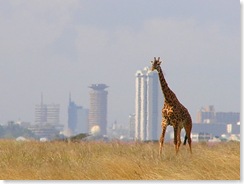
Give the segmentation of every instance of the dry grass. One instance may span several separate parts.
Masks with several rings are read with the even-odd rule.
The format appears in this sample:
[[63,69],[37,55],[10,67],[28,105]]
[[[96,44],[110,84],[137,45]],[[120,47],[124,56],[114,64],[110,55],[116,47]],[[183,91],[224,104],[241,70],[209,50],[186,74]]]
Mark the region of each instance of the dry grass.
[[176,156],[174,152],[174,146],[171,144],[165,144],[162,157],[158,156],[158,143],[126,143],[114,142],[110,143],[96,142],[71,143],[59,142],[48,142],[44,143],[36,142],[19,142],[7,140],[0,140],[0,180],[28,179],[57,180],[61,179],[70,180],[128,180],[240,180],[240,144],[235,142],[227,143],[221,143],[213,145],[201,144],[193,144],[193,155],[191,156],[186,146],[180,147],[180,153]]

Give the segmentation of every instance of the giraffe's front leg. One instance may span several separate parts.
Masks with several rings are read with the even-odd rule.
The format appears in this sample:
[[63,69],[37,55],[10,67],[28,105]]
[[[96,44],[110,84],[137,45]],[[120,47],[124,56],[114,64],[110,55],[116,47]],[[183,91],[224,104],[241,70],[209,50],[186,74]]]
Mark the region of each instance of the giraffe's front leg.
[[164,141],[165,134],[167,126],[167,121],[168,120],[164,119],[162,121],[162,132],[159,143],[159,155],[163,154],[162,153],[162,149]]

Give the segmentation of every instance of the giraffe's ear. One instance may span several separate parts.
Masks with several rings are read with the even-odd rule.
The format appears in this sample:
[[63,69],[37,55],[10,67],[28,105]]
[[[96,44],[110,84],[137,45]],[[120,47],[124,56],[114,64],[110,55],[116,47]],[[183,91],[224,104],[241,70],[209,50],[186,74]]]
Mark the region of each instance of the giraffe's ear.
[[161,62],[161,61],[158,62],[160,66]]
[[153,64],[153,61],[151,61],[151,64]]

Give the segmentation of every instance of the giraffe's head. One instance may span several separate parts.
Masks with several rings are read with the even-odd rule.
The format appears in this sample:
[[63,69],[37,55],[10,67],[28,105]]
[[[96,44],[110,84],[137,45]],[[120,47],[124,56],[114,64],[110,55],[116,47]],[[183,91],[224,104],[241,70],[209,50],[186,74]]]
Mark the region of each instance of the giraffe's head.
[[160,66],[161,63],[160,58],[159,56],[157,60],[156,57],[154,57],[154,61],[151,61],[152,66],[151,67],[151,71],[158,70]]

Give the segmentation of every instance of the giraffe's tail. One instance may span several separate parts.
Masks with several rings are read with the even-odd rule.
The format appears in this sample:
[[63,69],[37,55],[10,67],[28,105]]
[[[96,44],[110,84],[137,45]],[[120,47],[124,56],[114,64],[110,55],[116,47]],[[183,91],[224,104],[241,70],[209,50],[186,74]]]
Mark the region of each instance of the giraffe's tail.
[[187,135],[185,135],[185,137],[183,145],[186,145],[187,137]]

